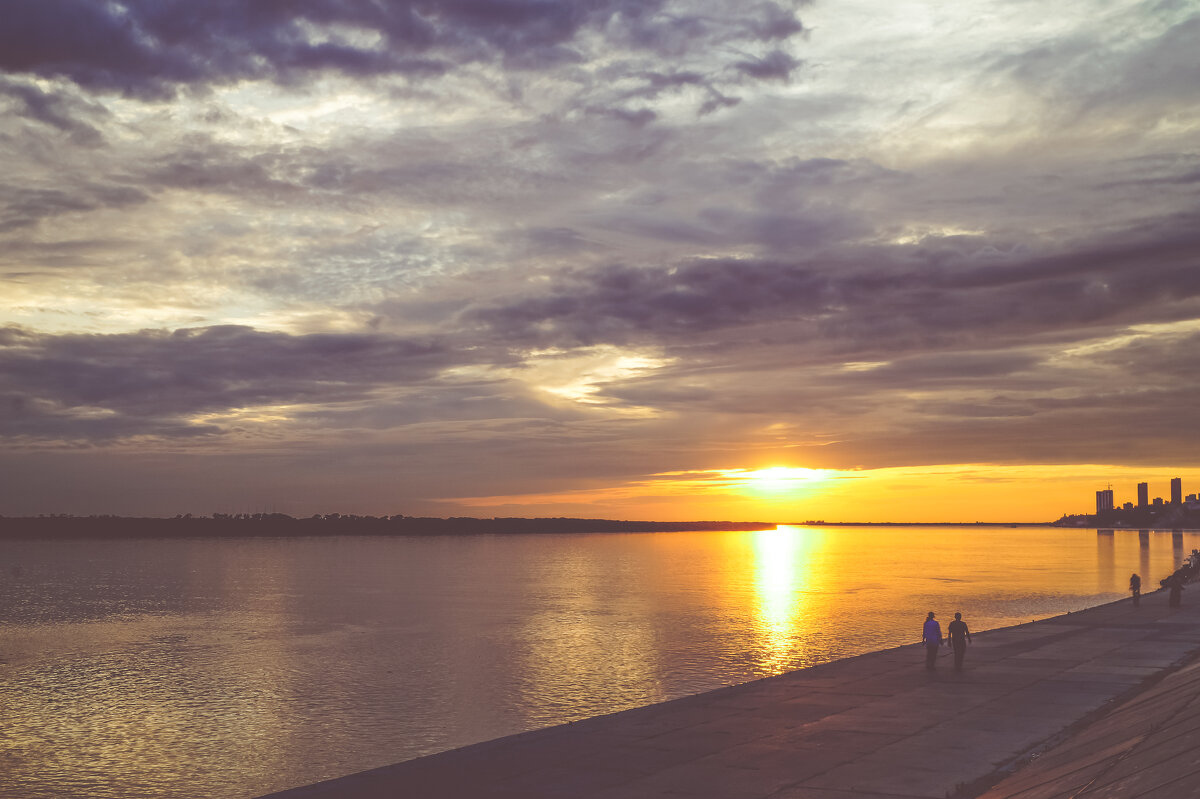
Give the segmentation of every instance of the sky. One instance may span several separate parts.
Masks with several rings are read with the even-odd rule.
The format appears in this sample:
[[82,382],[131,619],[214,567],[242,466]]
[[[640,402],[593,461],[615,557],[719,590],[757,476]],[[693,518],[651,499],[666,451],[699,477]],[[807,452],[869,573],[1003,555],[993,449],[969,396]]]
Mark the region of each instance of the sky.
[[827,0],[378,0],[6,0],[0,62],[0,514],[330,513],[756,520],[1037,521],[1094,509],[1094,492],[1112,484],[1119,505],[1146,479],[1156,497],[1179,475],[1188,494],[1200,488],[1200,8],[1194,2]]

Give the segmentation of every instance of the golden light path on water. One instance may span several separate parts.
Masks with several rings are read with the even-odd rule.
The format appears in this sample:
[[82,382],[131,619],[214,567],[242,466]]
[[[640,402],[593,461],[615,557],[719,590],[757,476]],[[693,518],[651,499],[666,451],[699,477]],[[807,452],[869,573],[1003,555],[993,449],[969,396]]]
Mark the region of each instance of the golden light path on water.
[[916,642],[925,612],[962,612],[975,632],[1120,599],[1134,570],[1150,591],[1200,542],[1200,534],[992,527],[862,527],[782,526],[774,530],[656,534],[379,537],[226,540],[0,541],[1,799],[247,797],[514,733],[687,695],[864,652]]
[[762,667],[769,674],[786,668],[798,638],[797,628],[806,606],[813,603],[813,594],[804,591],[803,587],[811,583],[811,572],[823,542],[824,534],[821,530],[781,526],[777,529],[754,532],[752,539],[755,555],[756,585],[761,627],[766,655]]

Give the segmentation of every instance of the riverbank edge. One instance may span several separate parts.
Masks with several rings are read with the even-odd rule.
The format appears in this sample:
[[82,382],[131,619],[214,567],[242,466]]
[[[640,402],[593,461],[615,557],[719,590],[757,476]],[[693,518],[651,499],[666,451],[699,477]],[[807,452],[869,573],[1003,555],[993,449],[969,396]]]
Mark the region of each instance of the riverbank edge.
[[[990,774],[964,785],[947,799],[976,799],[1032,764],[1044,754],[1070,742],[1086,730],[1105,718],[1124,705],[1151,691],[1164,680],[1200,661],[1200,646],[1188,655],[1148,676],[1111,699],[1102,707],[1092,710],[1050,737],[1029,748],[996,769]],[[1009,627],[995,628],[996,631],[1014,629],[1030,625],[1068,619],[1073,614],[1132,603],[1129,598],[1122,598],[1088,608]],[[1160,600],[1168,594],[1167,589],[1163,588],[1142,595],[1142,601],[1152,598]],[[980,635],[992,631],[982,631]]]
[[[914,651],[920,644],[904,644],[865,652],[745,682],[722,686],[693,694],[541,728],[537,728],[426,755],[367,770],[262,795],[256,799],[302,799],[332,795],[375,796],[374,792],[360,793],[353,783],[363,778],[437,759],[472,755],[578,726],[595,724],[634,712],[649,712],[679,703],[694,701],[722,700],[741,691],[817,672],[822,669],[853,668],[859,662],[897,655],[905,650]],[[1161,668],[1108,699],[1103,706],[1083,713],[1047,737],[1037,741],[994,768],[987,774],[955,785],[946,795],[947,799],[974,799],[1035,761],[1043,753],[1069,740],[1123,704],[1150,690],[1164,679],[1200,659],[1200,645],[1183,657]],[[1030,628],[1072,622],[1072,617],[1131,605],[1130,599],[1126,597],[1064,613],[973,633],[973,637],[988,639]],[[1166,590],[1161,589],[1142,595],[1143,603],[1165,604]]]

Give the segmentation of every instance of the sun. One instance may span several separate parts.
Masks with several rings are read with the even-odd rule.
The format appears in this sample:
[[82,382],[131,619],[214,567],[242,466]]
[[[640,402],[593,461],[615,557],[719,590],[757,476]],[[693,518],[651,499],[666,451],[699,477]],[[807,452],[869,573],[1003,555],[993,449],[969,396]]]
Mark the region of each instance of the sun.
[[723,476],[740,483],[747,488],[757,492],[773,494],[793,491],[827,479],[830,473],[828,470],[778,466],[755,470],[728,470],[723,472]]

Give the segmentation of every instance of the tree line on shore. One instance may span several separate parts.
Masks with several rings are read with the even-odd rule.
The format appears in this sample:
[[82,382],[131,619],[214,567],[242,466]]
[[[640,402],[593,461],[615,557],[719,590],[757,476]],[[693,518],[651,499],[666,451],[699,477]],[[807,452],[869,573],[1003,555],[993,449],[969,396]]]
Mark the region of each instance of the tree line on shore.
[[661,532],[774,529],[774,523],[715,521],[668,522],[570,518],[460,517],[368,516],[336,513],[297,518],[283,513],[215,513],[211,516],[178,515],[170,518],[128,517],[109,515],[80,516],[57,514],[28,517],[0,517],[0,538],[28,538],[233,537],[290,537],[344,535],[439,535],[595,533],[606,532]]

